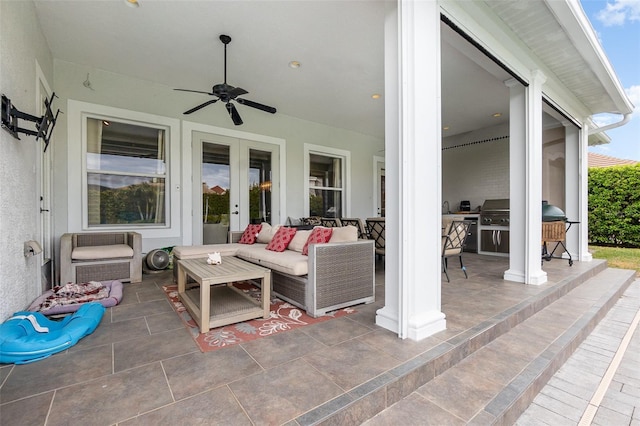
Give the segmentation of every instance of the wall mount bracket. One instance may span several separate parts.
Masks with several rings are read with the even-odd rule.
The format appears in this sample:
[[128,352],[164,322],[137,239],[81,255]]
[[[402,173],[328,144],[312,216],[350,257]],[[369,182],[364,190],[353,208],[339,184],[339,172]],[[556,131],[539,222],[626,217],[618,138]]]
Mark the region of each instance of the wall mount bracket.
[[[3,94],[1,97],[1,127],[9,132],[15,138],[20,140],[19,133],[37,137],[36,140],[42,138],[45,144],[44,151],[47,149],[51,135],[55,126],[58,116],[61,111],[58,109],[54,116],[51,106],[56,95],[52,92],[51,99],[44,99],[45,113],[40,117],[19,111],[11,102],[11,100]],[[35,130],[20,127],[18,120],[24,120],[35,123]]]

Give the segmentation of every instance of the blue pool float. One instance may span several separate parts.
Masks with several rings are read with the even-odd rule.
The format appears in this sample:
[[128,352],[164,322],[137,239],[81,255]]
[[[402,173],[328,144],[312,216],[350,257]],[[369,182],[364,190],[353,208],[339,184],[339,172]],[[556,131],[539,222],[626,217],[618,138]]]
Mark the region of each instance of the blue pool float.
[[91,302],[82,305],[75,313],[66,317],[59,321],[50,320],[44,315],[38,312],[23,311],[17,312],[0,326],[0,363],[7,363],[24,364],[44,359],[58,352],[65,350],[74,345],[82,338],[95,330],[102,318],[106,308],[99,303]]

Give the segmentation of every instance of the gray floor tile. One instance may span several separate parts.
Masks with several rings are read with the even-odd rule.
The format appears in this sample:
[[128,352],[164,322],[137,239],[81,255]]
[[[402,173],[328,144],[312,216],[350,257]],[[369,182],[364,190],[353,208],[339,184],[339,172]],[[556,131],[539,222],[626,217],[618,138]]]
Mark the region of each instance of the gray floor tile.
[[[489,380],[479,375],[464,370],[451,369],[416,390],[416,393],[449,412],[466,421],[471,420],[503,387],[503,385]],[[464,400],[464,404],[459,403]]]
[[46,426],[67,425],[71,422],[80,425],[110,425],[162,406],[173,402],[160,362],[148,365],[107,376],[88,382],[72,386],[56,391],[48,421]]
[[173,312],[167,312],[154,315],[149,315],[145,317],[148,328],[150,333],[153,334],[176,329],[184,328],[185,326],[181,319]]
[[342,390],[335,384],[302,360],[298,359],[289,363],[272,368],[262,373],[253,375],[230,384],[229,386],[242,406],[256,425],[279,424],[289,421],[311,409],[341,394]]
[[149,335],[148,327],[144,318],[134,318],[136,319],[127,320],[114,323],[108,323],[102,324],[91,334],[80,340],[79,343],[68,350],[74,351],[121,341],[140,338]]
[[371,332],[371,328],[365,326],[346,317],[343,317],[311,325],[300,329],[301,331],[328,346],[332,346],[351,339],[364,335]]
[[196,344],[186,329],[181,328],[135,339],[114,343],[114,371],[117,372],[145,364],[181,355],[199,350]]
[[0,405],[0,425],[32,426],[44,425],[54,393],[55,392],[47,392],[41,394],[26,398],[10,403]]
[[4,403],[21,398],[108,375],[112,373],[112,352],[110,344],[84,350],[57,354],[43,360],[28,364],[15,366],[0,389],[0,400]]
[[122,305],[116,306],[112,308],[112,321],[114,322],[123,321],[135,318],[141,318],[147,315],[151,315],[166,312],[170,312],[173,310],[167,298],[148,302]]
[[390,407],[390,408],[363,423],[363,426],[413,425],[435,426],[460,425],[464,425],[466,422],[422,397],[414,393]]
[[266,369],[285,363],[322,349],[326,348],[326,346],[303,332],[301,329],[283,333],[279,333],[268,338],[260,339],[240,344],[244,349],[257,361],[259,365]]
[[216,389],[208,391],[187,399],[181,400],[161,408],[139,416],[133,419],[119,423],[119,426],[174,425],[253,425],[227,386]]
[[175,399],[179,400],[226,384],[263,371],[260,367],[240,346],[236,345],[228,348],[207,353],[194,352],[162,361],[165,373]]
[[345,390],[349,390],[370,379],[398,365],[398,360],[364,343],[355,340],[351,340],[308,355],[304,357],[311,365]]

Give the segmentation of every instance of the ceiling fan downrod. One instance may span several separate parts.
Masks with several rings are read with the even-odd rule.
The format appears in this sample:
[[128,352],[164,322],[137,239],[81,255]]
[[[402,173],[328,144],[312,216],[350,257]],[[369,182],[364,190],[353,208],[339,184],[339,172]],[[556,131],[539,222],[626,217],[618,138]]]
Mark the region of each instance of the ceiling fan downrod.
[[231,41],[231,37],[227,35],[222,34],[219,38],[224,45],[224,83],[226,86],[227,82],[227,46]]

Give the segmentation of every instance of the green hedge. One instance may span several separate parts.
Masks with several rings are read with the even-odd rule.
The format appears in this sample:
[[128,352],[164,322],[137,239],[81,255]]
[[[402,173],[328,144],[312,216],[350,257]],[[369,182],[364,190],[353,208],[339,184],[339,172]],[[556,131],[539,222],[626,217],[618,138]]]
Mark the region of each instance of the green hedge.
[[589,169],[589,196],[588,201],[589,239],[591,244],[624,247],[640,247],[640,165],[631,165]]

